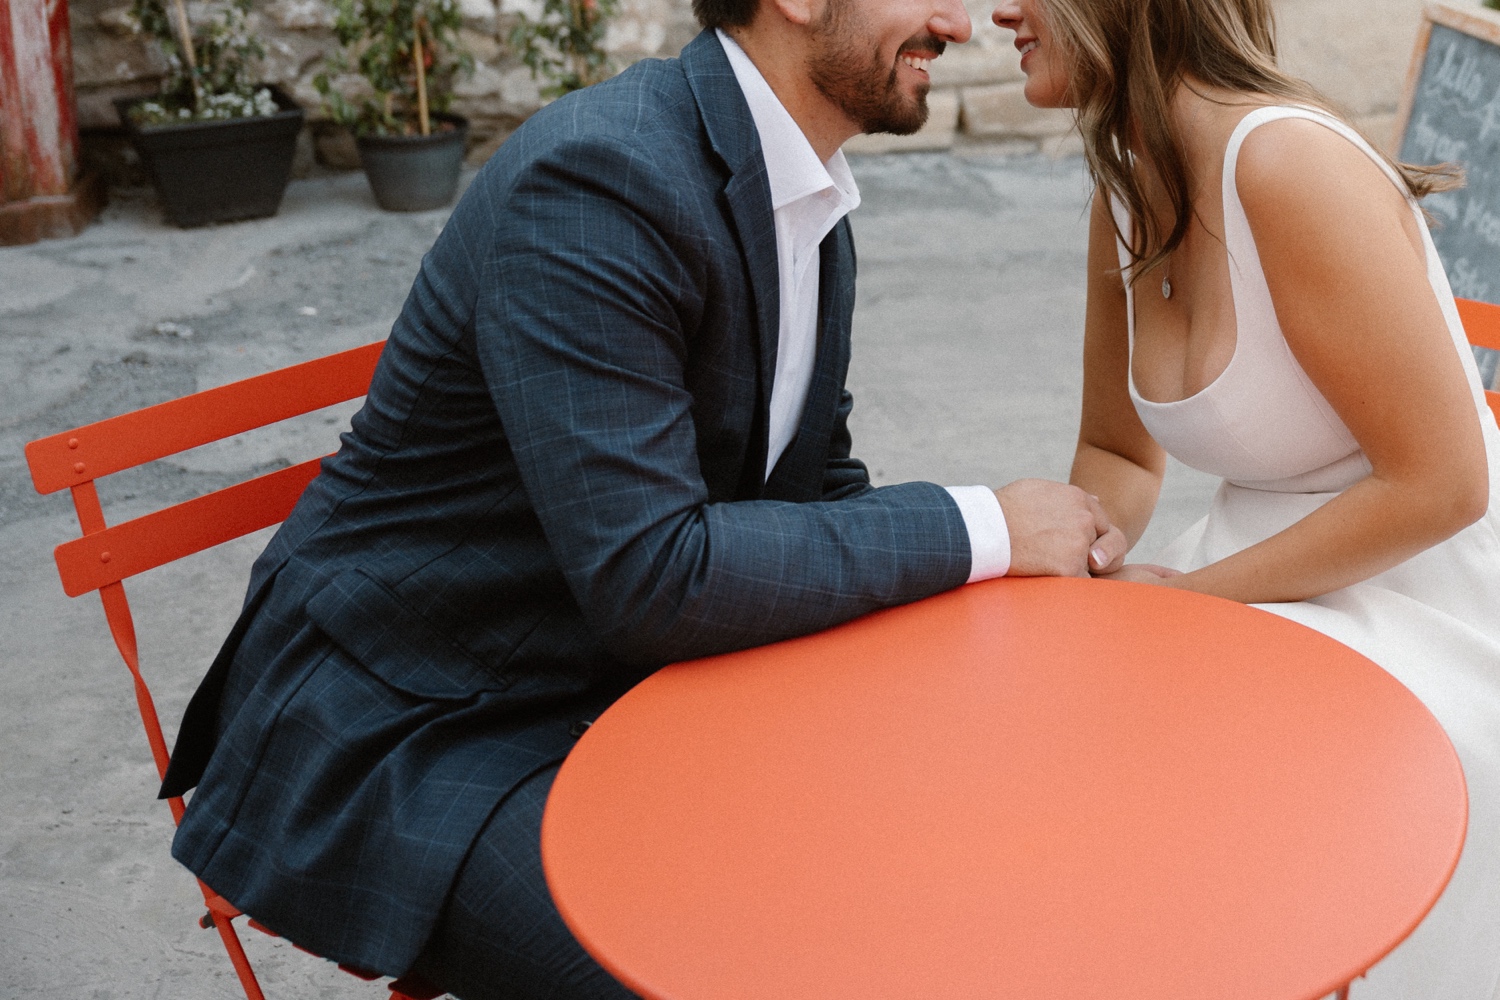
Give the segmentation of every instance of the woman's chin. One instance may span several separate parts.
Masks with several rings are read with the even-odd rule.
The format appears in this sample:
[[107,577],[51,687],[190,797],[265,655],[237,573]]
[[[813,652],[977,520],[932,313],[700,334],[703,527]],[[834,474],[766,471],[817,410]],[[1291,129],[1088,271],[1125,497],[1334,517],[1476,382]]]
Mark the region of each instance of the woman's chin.
[[1063,109],[1073,107],[1073,102],[1069,99],[1065,90],[1056,86],[1049,81],[1040,80],[1034,77],[1028,77],[1023,87],[1023,95],[1030,106],[1040,109]]

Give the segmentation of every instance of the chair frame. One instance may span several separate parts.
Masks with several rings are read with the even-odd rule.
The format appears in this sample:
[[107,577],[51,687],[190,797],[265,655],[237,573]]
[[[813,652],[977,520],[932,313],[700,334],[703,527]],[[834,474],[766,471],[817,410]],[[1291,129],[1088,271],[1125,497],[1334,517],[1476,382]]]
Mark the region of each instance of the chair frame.
[[[317,475],[322,458],[312,459],[112,526],[107,524],[95,484],[98,479],[216,441],[365,395],[385,342],[381,341],[99,421],[30,442],[24,449],[34,484],[40,494],[69,489],[83,536],[56,546],[54,554],[65,593],[72,598],[98,590],[114,643],[131,674],[137,706],[159,777],[164,777],[170,758],[152,696],[140,668],[135,626],[122,582],[127,578],[285,520],[308,483]],[[217,930],[248,1000],[265,999],[233,924],[240,911],[199,879],[207,911],[198,923]],[[391,982],[392,1000],[428,1000],[443,994],[412,976]],[[185,810],[181,797],[167,799],[175,825]],[[342,964],[343,970],[366,980],[380,977]],[[273,931],[247,918],[250,927],[274,935]]]
[[[1470,345],[1500,351],[1500,305],[1491,304],[1457,297],[1455,301]],[[1486,389],[1485,394],[1488,405],[1500,421],[1500,392]]]

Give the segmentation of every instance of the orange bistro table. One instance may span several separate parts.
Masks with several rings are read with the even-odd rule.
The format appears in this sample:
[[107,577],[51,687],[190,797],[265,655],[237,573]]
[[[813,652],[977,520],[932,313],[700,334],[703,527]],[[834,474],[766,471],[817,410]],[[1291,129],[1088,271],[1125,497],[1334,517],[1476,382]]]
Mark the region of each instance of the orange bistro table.
[[1446,885],[1461,850],[1468,810],[1460,762],[1434,717],[1404,687],[1360,655],[1318,633],[1257,609],[1167,588],[1089,580],[994,580],[875,614],[810,637],[664,668],[631,691],[597,720],[562,766],[542,823],[542,853],[549,885],[565,921],[590,953],[623,982],[650,1000],[975,1000],[988,997],[1039,1000],[1312,1000],[1341,990],[1415,928]]

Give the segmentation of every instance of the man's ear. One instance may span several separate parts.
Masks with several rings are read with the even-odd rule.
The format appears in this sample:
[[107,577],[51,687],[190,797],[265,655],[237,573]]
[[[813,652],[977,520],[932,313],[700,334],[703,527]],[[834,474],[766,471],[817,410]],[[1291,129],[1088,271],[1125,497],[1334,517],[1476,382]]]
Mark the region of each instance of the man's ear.
[[805,26],[810,23],[821,13],[821,9],[828,0],[769,0],[773,8],[790,23],[800,26]]

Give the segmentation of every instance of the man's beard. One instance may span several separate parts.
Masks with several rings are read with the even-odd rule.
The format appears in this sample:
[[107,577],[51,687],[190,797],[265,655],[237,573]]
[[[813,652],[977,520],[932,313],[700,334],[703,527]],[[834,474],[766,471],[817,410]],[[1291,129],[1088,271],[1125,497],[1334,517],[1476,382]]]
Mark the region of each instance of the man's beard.
[[[924,125],[929,114],[926,99],[930,84],[919,89],[914,99],[906,98],[897,85],[898,65],[882,66],[877,53],[870,53],[870,42],[862,37],[854,3],[849,0],[830,0],[817,27],[817,48],[810,59],[809,76],[814,85],[865,133],[913,134]],[[924,35],[906,41],[899,52],[918,47],[939,55],[946,45],[941,40]]]

